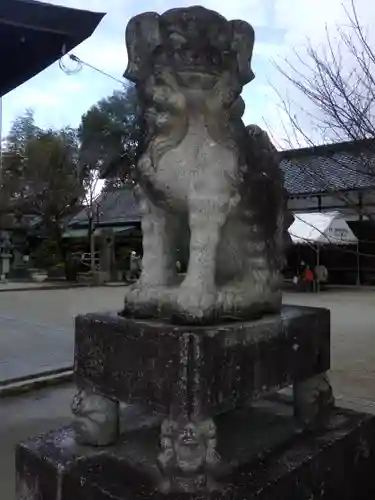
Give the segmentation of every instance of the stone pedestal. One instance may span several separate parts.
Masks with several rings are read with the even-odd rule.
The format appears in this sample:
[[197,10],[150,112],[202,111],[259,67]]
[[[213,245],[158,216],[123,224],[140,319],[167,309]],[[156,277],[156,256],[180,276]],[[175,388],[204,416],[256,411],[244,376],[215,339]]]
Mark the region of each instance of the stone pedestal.
[[[221,476],[222,490],[215,492],[215,499],[300,500],[373,500],[375,496],[375,417],[337,409],[332,412],[328,429],[316,434],[298,433],[291,406],[259,400],[252,408],[216,417],[218,437],[218,452],[229,467]],[[156,491],[154,481],[158,476],[157,450],[159,429],[152,418],[140,418],[139,414],[126,416],[127,422],[133,428],[114,446],[105,449],[77,446],[73,429],[68,427],[28,441],[18,446],[16,453],[17,481],[17,499],[22,500],[135,500],[162,499],[166,496]],[[188,498],[201,499],[210,496],[207,490],[189,494]],[[180,493],[169,498],[182,498]]]
[[[188,495],[195,498],[294,500],[361,498],[360,487],[373,498],[374,420],[370,417],[334,410],[334,401],[327,374],[330,367],[330,314],[325,309],[282,307],[280,281],[287,230],[292,221],[287,212],[287,199],[277,152],[266,133],[256,126],[243,124],[244,102],[240,96],[243,86],[255,78],[250,65],[254,43],[254,29],[243,20],[228,21],[216,12],[198,6],[170,10],[161,15],[151,11],[131,18],[125,31],[129,63],[124,75],[134,83],[139,103],[141,135],[135,168],[142,216],[142,272],[139,280],[125,291],[123,318],[116,314],[90,314],[76,318],[75,374],[78,391],[71,406],[75,417],[72,426],[21,444],[17,450],[18,500],[115,500]],[[178,241],[188,241],[189,259],[186,274],[180,283],[176,271]],[[292,406],[269,402],[270,394],[290,385],[295,389]]]
[[[128,319],[115,314],[88,314],[76,318],[75,376],[78,390],[71,407],[75,416],[72,426],[19,445],[17,452],[18,498],[31,500],[110,499],[118,499],[167,494],[207,495],[213,491],[222,496],[235,495],[258,498],[304,498],[303,491],[314,492],[317,484],[331,484],[326,490],[338,495],[343,485],[335,479],[343,461],[353,462],[353,448],[364,446],[363,456],[348,475],[353,479],[362,474],[369,483],[366,471],[374,456],[367,437],[374,432],[374,420],[366,416],[333,410],[333,396],[326,373],[330,366],[330,313],[324,309],[284,306],[280,315],[270,315],[258,320],[210,326],[171,325],[153,321]],[[266,399],[277,390],[290,385],[294,385],[294,402],[289,406]],[[324,471],[331,456],[342,461],[330,465],[335,473],[328,482]],[[346,498],[338,496],[327,496],[324,492],[315,498]],[[310,467],[312,476],[302,484]]]
[[131,404],[142,403],[175,419],[184,416],[188,418],[204,418],[242,406],[247,402],[292,384],[296,384],[326,372],[330,367],[330,312],[324,309],[284,306],[281,315],[270,315],[254,321],[230,323],[212,326],[195,326],[166,324],[161,322],[127,319],[115,314],[87,314],[76,318],[75,359],[75,377],[79,387],[98,392],[104,396]]

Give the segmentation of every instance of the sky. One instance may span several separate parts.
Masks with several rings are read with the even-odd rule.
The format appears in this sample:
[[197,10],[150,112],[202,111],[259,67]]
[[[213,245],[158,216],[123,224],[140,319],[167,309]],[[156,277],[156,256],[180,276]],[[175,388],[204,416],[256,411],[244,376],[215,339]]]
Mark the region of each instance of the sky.
[[[274,66],[274,60],[281,64],[284,58],[291,58],[294,50],[302,54],[307,39],[317,46],[324,44],[326,25],[330,31],[345,22],[344,6],[351,0],[201,0],[200,5],[217,11],[229,19],[243,19],[254,27],[256,36],[252,66],[256,79],[246,86],[243,93],[246,105],[244,120],[246,124],[255,123],[266,129],[270,127],[279,139],[283,133],[278,108],[279,100],[272,87],[276,87],[283,93],[285,82]],[[121,84],[84,66],[79,72],[67,76],[56,63],[3,98],[3,137],[8,133],[11,122],[27,108],[33,108],[38,126],[58,128],[68,125],[77,127],[82,114],[100,99],[121,88]],[[126,24],[133,15],[152,10],[161,13],[171,8],[195,4],[186,0],[95,0],[43,0],[47,3],[107,13],[92,37],[71,52],[79,58],[120,80],[126,67],[127,59],[124,37]],[[375,13],[365,14],[367,0],[356,0],[359,15],[364,16],[370,26]],[[72,61],[64,59],[66,66],[74,71],[75,65]]]

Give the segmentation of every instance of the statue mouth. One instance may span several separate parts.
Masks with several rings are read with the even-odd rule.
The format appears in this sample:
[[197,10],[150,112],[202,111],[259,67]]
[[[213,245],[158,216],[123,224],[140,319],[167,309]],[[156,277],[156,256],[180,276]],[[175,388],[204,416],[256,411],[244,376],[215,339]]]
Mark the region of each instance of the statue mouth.
[[183,445],[186,445],[191,447],[200,445],[199,444],[199,443],[195,438],[191,437],[188,437],[181,439],[180,443]]
[[197,63],[185,62],[174,62],[174,64],[167,65],[165,64],[155,64],[155,70],[158,70],[164,73],[168,67],[169,68],[176,73],[180,74],[193,75],[195,74],[200,75],[207,75],[214,76],[218,78],[222,75],[222,69],[215,65],[210,65],[203,63]]
[[192,90],[200,89],[201,90],[210,90],[217,83],[220,78],[221,74],[214,69],[207,68],[206,66],[197,66],[191,67],[179,67],[178,70],[177,79],[182,87],[188,87]]

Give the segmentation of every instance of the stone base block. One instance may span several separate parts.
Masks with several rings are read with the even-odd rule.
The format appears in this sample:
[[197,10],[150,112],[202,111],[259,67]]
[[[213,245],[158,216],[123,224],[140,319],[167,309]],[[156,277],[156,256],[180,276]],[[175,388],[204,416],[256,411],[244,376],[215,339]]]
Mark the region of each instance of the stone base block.
[[[332,412],[328,428],[317,434],[296,431],[292,408],[288,404],[261,400],[250,408],[217,417],[215,421],[218,431],[218,450],[221,457],[221,468],[216,477],[217,489],[214,494],[216,500],[241,500],[245,499],[272,500],[373,500],[375,496],[375,417],[346,410],[337,409]],[[77,445],[71,428],[65,428],[28,441],[19,445],[16,450],[17,500],[144,500],[151,498],[164,498],[165,494],[160,491],[161,478],[157,462],[159,427],[152,418],[143,420],[141,427],[128,432],[116,446],[105,448],[84,447]],[[181,498],[181,490],[187,492],[187,498],[201,499],[212,497],[203,472],[200,477],[201,490],[189,493],[189,484],[198,478],[174,476],[172,472],[169,481],[178,483],[178,493],[169,493],[169,498]]]
[[183,416],[204,418],[243,406],[247,401],[256,399],[286,386],[300,382],[327,371],[330,367],[330,312],[325,309],[291,306],[284,306],[281,314],[270,315],[254,321],[225,323],[212,326],[173,325],[156,321],[124,318],[114,314],[87,314],[76,318],[75,365],[76,382],[79,388],[90,388],[107,397],[134,404],[145,403],[173,418]]

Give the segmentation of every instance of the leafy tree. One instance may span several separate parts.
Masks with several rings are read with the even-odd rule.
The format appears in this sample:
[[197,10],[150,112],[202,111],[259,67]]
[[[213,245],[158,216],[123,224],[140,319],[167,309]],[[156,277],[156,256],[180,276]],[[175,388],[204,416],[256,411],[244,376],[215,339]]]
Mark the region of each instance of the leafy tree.
[[87,111],[82,117],[78,133],[81,144],[81,161],[92,169],[97,169],[103,177],[108,178],[107,185],[116,185],[130,181],[132,172],[136,159],[136,154],[140,133],[137,114],[137,98],[134,86],[130,86],[121,91],[116,91],[110,96],[101,100]]
[[22,196],[22,192],[20,178],[20,165],[26,150],[28,140],[35,136],[39,130],[35,124],[33,112],[28,109],[25,114],[16,118],[13,123],[8,138],[3,145],[0,189],[0,210],[2,214],[8,212],[11,204],[18,200]]
[[63,218],[73,212],[84,195],[84,179],[87,173],[80,167],[78,137],[75,130],[68,128],[60,130],[42,130],[35,125],[32,112],[27,111],[25,115],[17,118],[13,124],[5,145],[3,163],[3,185],[8,197],[8,209],[14,213],[36,215],[40,217],[48,236],[55,241],[67,273],[69,273],[67,255],[62,236],[63,229],[62,224]]

